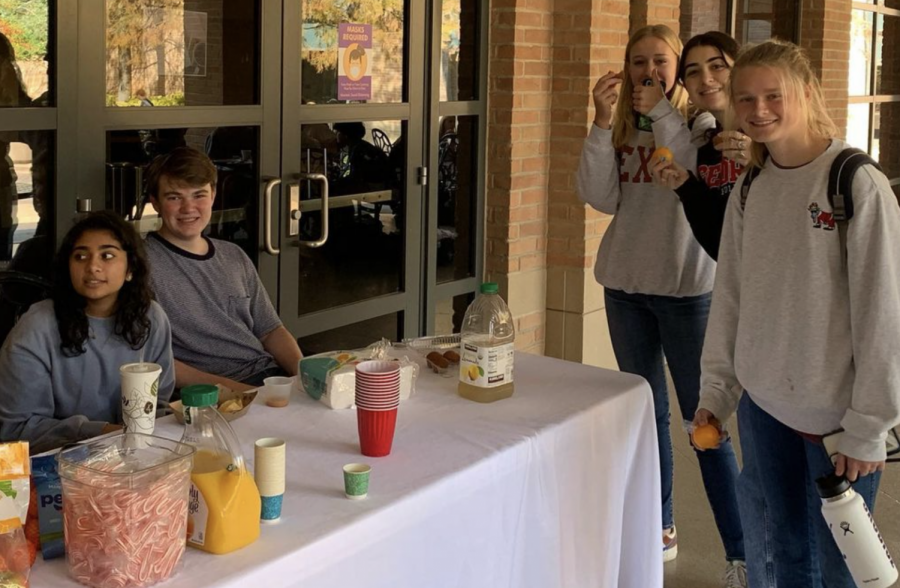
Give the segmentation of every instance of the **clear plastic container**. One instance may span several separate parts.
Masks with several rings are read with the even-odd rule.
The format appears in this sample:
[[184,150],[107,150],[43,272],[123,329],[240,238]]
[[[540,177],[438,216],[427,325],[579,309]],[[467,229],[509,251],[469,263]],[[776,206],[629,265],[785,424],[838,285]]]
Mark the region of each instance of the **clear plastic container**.
[[499,289],[497,283],[483,283],[480,288],[481,293],[468,307],[462,324],[461,337],[458,393],[462,397],[479,402],[491,402],[510,397],[514,392],[513,375],[515,330],[513,318],[505,302],[498,294]]
[[106,438],[63,450],[58,457],[64,508],[66,556],[70,575],[80,583],[99,588],[145,587],[164,581],[172,575],[185,549],[185,544],[193,447],[175,441],[136,433]]
[[259,537],[260,529],[261,499],[254,479],[247,470],[238,439],[232,428],[217,410],[218,391],[215,385],[193,385],[182,389],[182,402],[184,407],[185,429],[182,442],[195,447],[194,466],[191,476],[190,503],[187,533],[187,545],[216,554],[229,553],[252,543]]

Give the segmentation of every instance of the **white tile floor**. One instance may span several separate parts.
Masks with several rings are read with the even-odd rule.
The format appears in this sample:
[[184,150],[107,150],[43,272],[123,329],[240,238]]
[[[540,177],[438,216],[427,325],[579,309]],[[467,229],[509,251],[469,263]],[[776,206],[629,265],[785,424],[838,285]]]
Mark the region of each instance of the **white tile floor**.
[[[704,491],[698,465],[685,435],[675,431],[673,438],[675,453],[675,508],[679,539],[679,554],[675,561],[665,564],[665,588],[719,588],[723,586],[721,578],[724,567],[724,553]],[[900,463],[889,466],[882,480],[876,506],[876,520],[892,554],[896,558],[900,557]],[[673,408],[672,423],[681,423],[674,396],[670,401]],[[731,424],[730,428],[733,432],[737,427]]]

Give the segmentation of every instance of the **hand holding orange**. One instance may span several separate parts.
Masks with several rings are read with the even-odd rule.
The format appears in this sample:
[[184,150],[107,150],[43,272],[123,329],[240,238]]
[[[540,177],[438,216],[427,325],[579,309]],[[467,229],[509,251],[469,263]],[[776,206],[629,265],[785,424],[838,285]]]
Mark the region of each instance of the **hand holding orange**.
[[707,424],[695,427],[692,433],[692,442],[695,447],[700,450],[715,449],[719,447],[722,434],[718,426],[713,421]]
[[651,154],[651,161],[659,161],[661,160],[670,162],[674,160],[674,154],[669,148],[665,147],[659,147]]

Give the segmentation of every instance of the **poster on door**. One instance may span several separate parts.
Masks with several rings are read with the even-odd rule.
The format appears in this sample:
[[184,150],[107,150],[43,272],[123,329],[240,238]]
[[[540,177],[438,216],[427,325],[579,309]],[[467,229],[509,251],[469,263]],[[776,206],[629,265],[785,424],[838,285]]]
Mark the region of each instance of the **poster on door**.
[[338,100],[371,101],[372,89],[370,66],[372,59],[372,24],[339,23],[338,32],[338,89],[337,94]]

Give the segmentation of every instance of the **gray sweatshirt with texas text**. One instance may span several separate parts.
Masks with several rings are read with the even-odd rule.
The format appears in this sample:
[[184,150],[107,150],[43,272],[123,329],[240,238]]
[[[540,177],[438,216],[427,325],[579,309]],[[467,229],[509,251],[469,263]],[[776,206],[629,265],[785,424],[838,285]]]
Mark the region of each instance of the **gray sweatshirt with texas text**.
[[[716,264],[703,250],[693,234],[684,213],[680,199],[674,191],[654,184],[649,171],[655,147],[668,147],[673,153],[677,162],[689,170],[696,169],[697,146],[692,143],[692,132],[681,115],[668,101],[663,100],[650,112],[653,132],[637,131],[631,141],[617,153],[612,143],[612,132],[593,125],[584,143],[576,179],[579,198],[599,211],[615,215],[600,244],[595,267],[595,277],[604,287],[634,293],[679,297],[700,295],[712,290]],[[694,124],[694,133],[715,126],[713,115],[706,114],[698,117]]]

